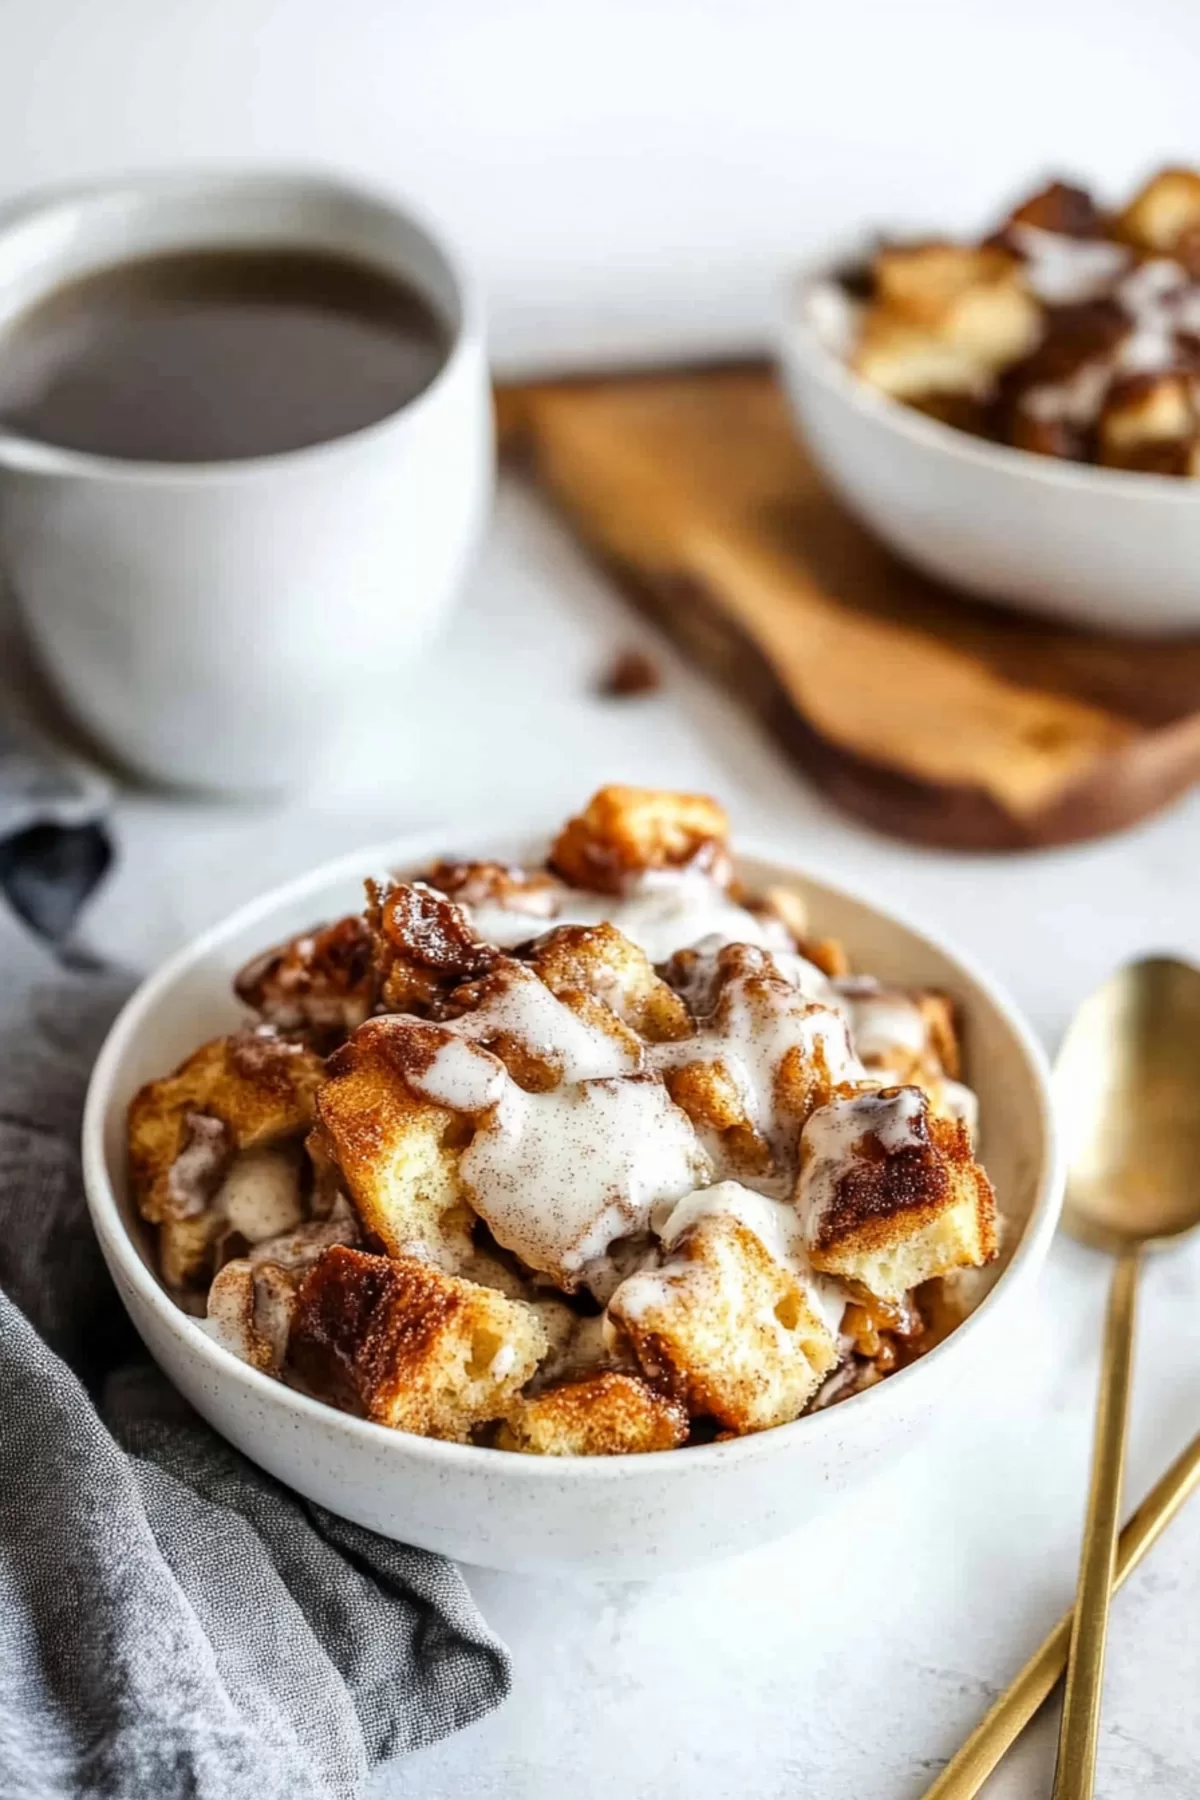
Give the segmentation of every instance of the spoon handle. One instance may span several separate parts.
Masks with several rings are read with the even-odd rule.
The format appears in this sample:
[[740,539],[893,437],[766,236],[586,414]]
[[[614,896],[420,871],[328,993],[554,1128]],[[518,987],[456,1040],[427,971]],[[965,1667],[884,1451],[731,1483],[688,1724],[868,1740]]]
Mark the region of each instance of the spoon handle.
[[[927,1790],[921,1800],[972,1800],[1055,1686],[1065,1667],[1074,1614],[1066,1613]],[[1200,1484],[1200,1437],[1198,1433],[1146,1496],[1120,1533],[1113,1583],[1114,1592],[1125,1581]]]
[[1113,1276],[1108,1303],[1097,1409],[1090,1490],[1082,1545],[1053,1793],[1055,1800],[1092,1800],[1106,1643],[1129,1408],[1130,1381],[1140,1255],[1136,1249],[1121,1254]]

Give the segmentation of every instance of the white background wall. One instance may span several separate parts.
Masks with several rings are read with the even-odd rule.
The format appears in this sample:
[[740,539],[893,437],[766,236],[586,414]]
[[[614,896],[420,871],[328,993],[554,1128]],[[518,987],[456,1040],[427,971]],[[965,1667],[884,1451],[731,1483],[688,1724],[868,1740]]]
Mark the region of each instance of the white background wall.
[[484,277],[492,299],[496,359],[507,367],[735,347],[760,339],[788,262],[859,221],[980,220],[1031,170],[1072,167],[1117,190],[1162,157],[1200,159],[1200,4],[1191,0],[665,0],[0,0],[0,189],[139,165],[227,158],[331,164],[419,196],[443,216]]

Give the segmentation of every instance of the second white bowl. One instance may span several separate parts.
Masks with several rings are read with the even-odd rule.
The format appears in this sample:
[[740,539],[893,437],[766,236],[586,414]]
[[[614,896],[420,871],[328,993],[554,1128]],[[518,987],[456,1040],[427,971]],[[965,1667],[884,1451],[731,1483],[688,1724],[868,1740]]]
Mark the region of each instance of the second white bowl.
[[1200,482],[1062,462],[984,440],[926,417],[875,389],[850,370],[813,321],[812,295],[851,259],[844,255],[809,272],[789,294],[779,344],[780,366],[788,395],[807,447],[849,509],[902,557],[938,580],[998,603],[1045,613],[1107,630],[1144,635],[1184,632],[1200,627]]

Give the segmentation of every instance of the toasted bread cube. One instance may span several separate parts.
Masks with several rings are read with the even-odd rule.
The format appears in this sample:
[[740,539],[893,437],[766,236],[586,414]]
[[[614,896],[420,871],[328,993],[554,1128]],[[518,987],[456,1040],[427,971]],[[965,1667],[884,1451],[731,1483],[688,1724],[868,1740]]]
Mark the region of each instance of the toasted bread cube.
[[657,975],[646,953],[610,923],[596,926],[559,926],[538,939],[529,952],[531,966],[551,992],[569,1004],[581,991],[604,1004],[624,1024],[648,1042],[664,1042],[687,1035],[692,1023],[681,997]]
[[1104,237],[1104,221],[1091,194],[1086,190],[1055,179],[1019,204],[1008,217],[1007,225],[1026,225],[1057,234],[1085,239]]
[[996,369],[973,350],[942,338],[885,310],[872,309],[864,318],[858,341],[850,360],[854,370],[868,382],[896,399],[915,402],[948,395],[975,397],[986,395],[993,383]]
[[488,1289],[453,1277],[414,1257],[390,1259],[339,1246],[326,1250],[301,1283],[289,1337],[288,1360],[315,1393],[374,1421],[420,1435],[466,1442],[473,1428],[504,1415],[546,1350],[546,1336],[535,1309]]
[[879,1299],[898,1302],[914,1286],[959,1267],[982,1265],[997,1253],[995,1200],[986,1175],[973,1159],[967,1126],[932,1114],[927,1097],[916,1087],[895,1087],[839,1098],[812,1114],[802,1132],[798,1205],[805,1220],[813,1268],[860,1285]]
[[498,951],[481,940],[464,909],[422,882],[394,882],[387,886],[368,881],[367,923],[371,928],[380,1000],[389,1011],[424,1015],[435,1009],[443,996],[459,984],[481,977],[496,963]]
[[605,893],[619,893],[630,877],[651,870],[678,868],[700,861],[723,874],[727,873],[728,820],[722,808],[708,796],[613,785],[598,790],[580,816],[570,819],[552,845],[548,865],[572,886]]
[[692,1036],[651,1049],[650,1064],[661,1072],[671,1097],[692,1121],[719,1170],[747,1177],[759,1177],[793,1167],[801,1123],[843,1082],[861,1080],[862,1070],[851,1049],[845,1019],[829,1004],[810,1000],[802,987],[786,975],[773,956],[754,946],[736,944],[672,959],[671,971],[687,982],[687,996],[698,1015]]
[[158,1228],[157,1243],[159,1271],[165,1285],[176,1289],[202,1285],[211,1274],[218,1243],[226,1227],[222,1216],[213,1208],[207,1207],[200,1212],[182,1217],[165,1216]]
[[470,1124],[459,1112],[417,1096],[408,1085],[407,1075],[430,1029],[403,1017],[384,1016],[367,1021],[330,1059],[327,1079],[316,1097],[324,1143],[335,1159],[364,1229],[394,1257],[420,1253],[451,1269],[469,1252],[472,1215],[459,1174],[460,1149],[470,1136]]
[[1184,232],[1200,224],[1200,172],[1185,168],[1166,168],[1150,179],[1119,214],[1116,223],[1117,236],[1138,248],[1150,252],[1171,253]]
[[1111,467],[1158,468],[1165,454],[1169,465],[1163,465],[1162,472],[1173,473],[1175,460],[1183,463],[1196,430],[1197,416],[1191,380],[1181,372],[1133,377],[1115,384],[1109,392],[1099,418],[1100,460]]
[[1041,308],[1026,287],[1021,261],[999,246],[972,247],[949,243],[928,243],[910,246],[887,246],[876,255],[874,268],[878,305],[876,311],[973,357],[989,369],[998,369],[1029,353],[1042,330]]
[[772,1256],[757,1234],[730,1214],[704,1215],[678,1238],[662,1268],[634,1273],[616,1290],[607,1312],[618,1336],[626,1336],[647,1379],[678,1395],[691,1416],[711,1416],[736,1434],[766,1429],[796,1418],[837,1359],[836,1342],[795,1275]]
[[495,1447],[530,1454],[557,1456],[623,1455],[674,1449],[686,1440],[689,1418],[679,1402],[657,1391],[635,1375],[608,1371],[543,1389],[532,1397],[518,1398],[501,1427]]
[[281,1031],[305,1031],[321,1049],[329,1049],[345,1039],[371,1012],[374,1002],[375,977],[372,934],[363,916],[354,914],[295,937],[252,960],[238,974],[233,985],[238,998]]
[[152,1222],[198,1214],[213,1196],[234,1150],[263,1148],[303,1134],[313,1122],[315,1092],[325,1073],[322,1058],[295,1042],[260,1030],[214,1040],[200,1047],[170,1076],[145,1084],[130,1104],[128,1125],[130,1181],[141,1215]]
[[241,1360],[266,1373],[277,1374],[284,1361],[300,1275],[268,1260],[255,1263],[244,1258],[228,1262],[218,1273],[209,1289],[205,1325],[211,1337]]

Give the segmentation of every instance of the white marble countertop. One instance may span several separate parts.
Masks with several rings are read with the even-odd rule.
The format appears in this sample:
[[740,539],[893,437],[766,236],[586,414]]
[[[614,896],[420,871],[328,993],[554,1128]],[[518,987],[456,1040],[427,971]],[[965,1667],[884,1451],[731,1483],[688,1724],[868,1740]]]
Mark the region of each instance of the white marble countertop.
[[[836,1511],[782,1544],[705,1573],[648,1584],[573,1585],[470,1572],[482,1608],[515,1651],[516,1691],[499,1714],[377,1777],[374,1795],[429,1800],[688,1799],[913,1800],[1069,1600],[1084,1498],[1106,1262],[1065,1242],[1055,1247],[1022,1335],[980,1389],[962,1398],[909,1457]],[[245,897],[342,849],[437,820],[542,811],[549,824],[606,778],[712,788],[727,802],[741,835],[779,844],[947,931],[1010,987],[1050,1043],[1077,1000],[1121,958],[1158,947],[1200,955],[1195,887],[1200,794],[1139,830],[1091,847],[993,859],[919,851],[878,837],[831,810],[730,704],[664,652],[664,691],[632,702],[601,702],[588,690],[613,648],[648,636],[527,494],[503,487],[490,543],[450,637],[398,695],[386,742],[349,751],[336,786],[288,804],[217,805],[124,791],[115,808],[122,858],[88,921],[96,945],[145,966]],[[1107,1800],[1147,1795],[1192,1800],[1199,1791],[1200,1503],[1176,1523],[1115,1604],[1098,1791]],[[1195,1429],[1200,1406],[1200,1244],[1148,1268],[1141,1317],[1128,1492],[1138,1498]],[[1055,1722],[1043,1718],[985,1791],[1012,1800],[1049,1793]]]

